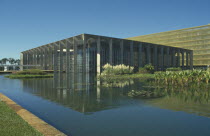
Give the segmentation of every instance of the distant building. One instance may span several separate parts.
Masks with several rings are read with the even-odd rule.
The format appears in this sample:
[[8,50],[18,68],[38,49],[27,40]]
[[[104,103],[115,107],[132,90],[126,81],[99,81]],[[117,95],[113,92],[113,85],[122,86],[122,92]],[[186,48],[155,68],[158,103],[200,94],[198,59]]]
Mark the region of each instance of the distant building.
[[[192,68],[193,64],[193,51],[191,50],[174,47],[167,46],[145,42],[140,42],[131,40],[108,37],[95,35],[85,34],[80,35],[76,36],[48,44],[22,52],[21,55],[21,65],[25,65],[21,69],[36,68],[46,70],[63,71],[70,72],[101,73],[102,69],[102,66],[108,63],[112,65],[124,64],[130,66],[138,67],[142,67],[147,64],[153,64],[156,70],[163,70],[169,67],[182,67],[183,69],[187,69]],[[34,67],[27,67],[32,66]]]
[[193,50],[193,63],[195,67],[205,67],[208,65],[210,65],[210,24],[206,25],[188,28],[178,30],[163,32],[145,35],[128,38],[126,39],[132,40],[146,42],[157,44],[159,44],[169,46],[183,48]]

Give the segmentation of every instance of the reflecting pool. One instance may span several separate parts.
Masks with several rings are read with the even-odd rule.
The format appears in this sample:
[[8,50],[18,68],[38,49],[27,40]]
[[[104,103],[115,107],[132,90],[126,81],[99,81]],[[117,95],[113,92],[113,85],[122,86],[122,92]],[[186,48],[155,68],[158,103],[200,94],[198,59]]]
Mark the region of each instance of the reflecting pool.
[[[158,87],[149,80],[126,80],[109,84],[101,81],[97,81],[94,75],[71,74],[67,75],[62,75],[56,74],[54,78],[44,79],[12,79],[4,78],[4,75],[0,75],[0,92],[6,95],[10,98],[42,119],[68,135],[77,136],[199,136],[210,136],[210,90],[208,86],[202,86],[196,89],[195,87],[187,88]],[[133,98],[128,96],[128,93],[133,90],[138,91],[149,91],[160,95],[156,95],[159,97],[149,97]]]

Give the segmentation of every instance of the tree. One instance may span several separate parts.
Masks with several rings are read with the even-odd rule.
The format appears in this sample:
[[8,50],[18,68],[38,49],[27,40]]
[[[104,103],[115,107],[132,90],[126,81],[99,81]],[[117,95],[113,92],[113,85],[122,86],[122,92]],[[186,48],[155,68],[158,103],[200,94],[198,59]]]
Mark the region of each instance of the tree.
[[15,62],[16,65],[20,65],[20,59],[16,59]]
[[9,58],[8,61],[11,65],[15,63],[15,59],[13,58]]
[[8,60],[7,58],[4,58],[0,61],[2,61],[2,64],[6,64]]

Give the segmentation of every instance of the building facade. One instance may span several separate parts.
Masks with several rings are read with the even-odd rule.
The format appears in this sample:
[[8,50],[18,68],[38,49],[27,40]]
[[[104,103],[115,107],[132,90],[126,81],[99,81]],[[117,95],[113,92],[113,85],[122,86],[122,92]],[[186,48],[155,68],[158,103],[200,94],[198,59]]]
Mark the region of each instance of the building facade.
[[128,66],[141,67],[147,64],[152,64],[155,68],[155,70],[163,70],[169,67],[181,67],[184,69],[192,69],[193,63],[193,51],[191,50],[174,47],[172,47],[155,44],[124,39],[114,38],[102,36],[86,34],[82,34],[80,35],[58,41],[25,51],[21,52],[21,61],[22,69],[36,68],[44,70],[54,70],[54,72],[59,71],[61,72],[66,71],[67,73],[72,72],[97,73],[99,74],[103,71],[102,66],[108,63],[114,65],[124,64]]
[[164,32],[151,34],[128,38],[127,39],[131,40],[140,41],[158,44],[175,47],[183,48],[193,50],[193,62],[194,66],[200,67],[204,67],[205,66],[210,65],[210,24],[206,25],[188,28],[177,30]]

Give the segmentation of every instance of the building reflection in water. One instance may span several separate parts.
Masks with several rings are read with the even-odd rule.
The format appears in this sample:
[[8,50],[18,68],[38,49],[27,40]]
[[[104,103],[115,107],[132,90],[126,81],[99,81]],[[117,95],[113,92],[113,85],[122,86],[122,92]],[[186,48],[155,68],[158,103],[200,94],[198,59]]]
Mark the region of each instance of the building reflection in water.
[[[171,87],[159,88],[147,81],[131,80],[124,81],[120,82],[114,82],[110,84],[96,80],[96,76],[89,74],[85,75],[81,73],[77,74],[69,73],[70,74],[63,73],[65,74],[55,73],[54,78],[44,79],[31,79],[23,80],[23,91],[37,95],[45,99],[52,101],[70,108],[76,111],[88,114],[95,112],[113,108],[117,108],[121,106],[131,105],[133,103],[139,102],[139,107],[145,104],[154,106],[159,108],[172,110],[177,111],[182,111],[195,114],[202,116],[210,117],[210,109],[205,107],[210,107],[210,87],[206,86],[201,86],[199,87],[193,86],[189,88],[175,88]],[[157,98],[146,98],[148,99],[138,98],[134,99],[128,97],[128,92],[132,90],[145,91],[154,92],[154,94],[161,94],[161,97]]]
[[62,73],[64,74],[59,73],[55,73],[54,78],[44,79],[39,79],[23,80],[24,91],[40,96],[45,99],[58,103],[65,106],[70,107],[70,108],[83,113],[89,113],[117,107],[121,105],[123,105],[130,104],[126,101],[123,100],[127,99],[127,91],[125,90],[130,90],[128,85],[122,89],[123,88],[111,88],[103,87],[101,86],[101,82],[96,80],[96,75],[77,73],[79,74],[69,73],[70,74]]

